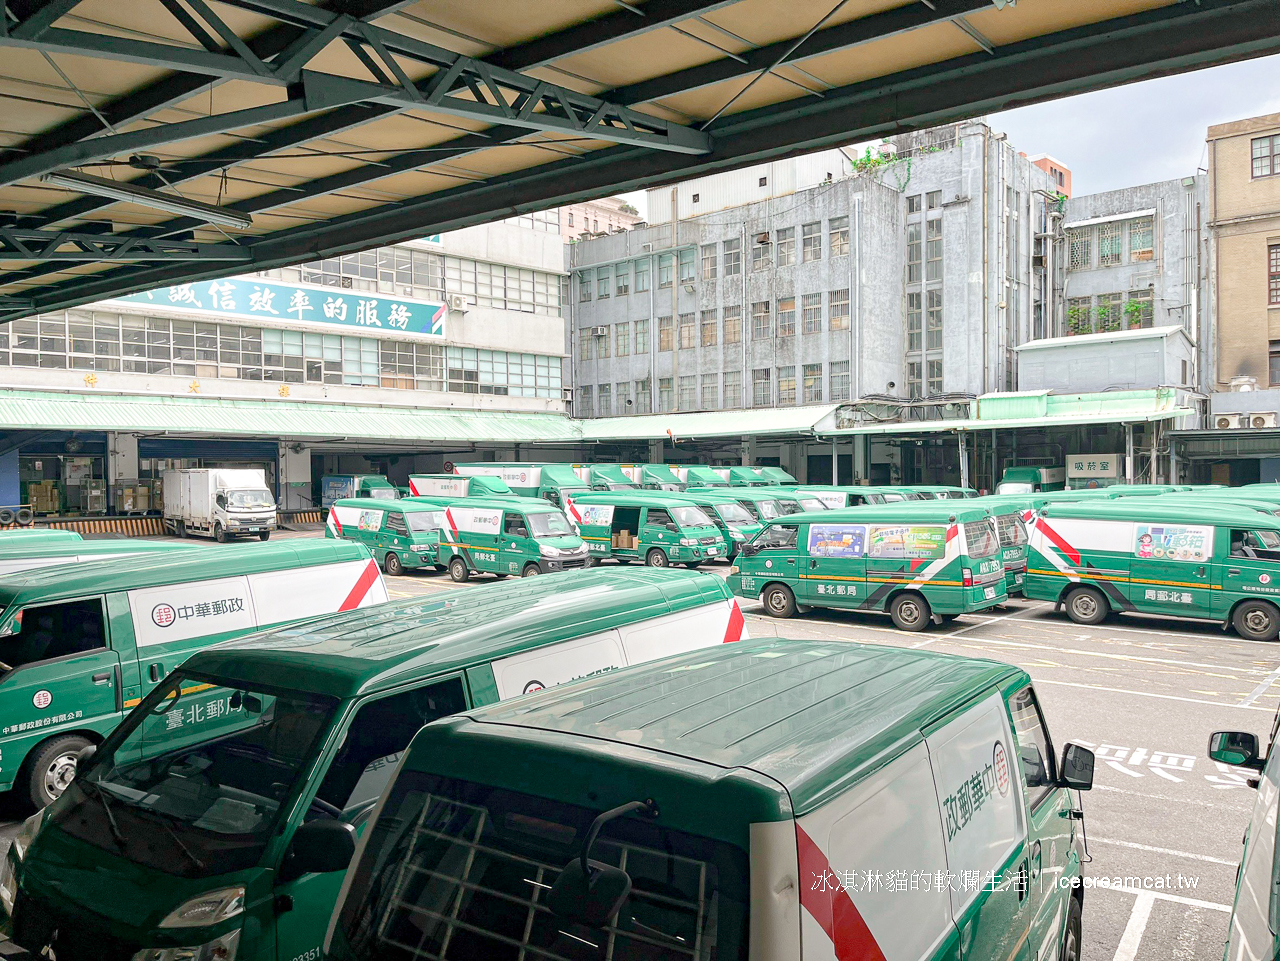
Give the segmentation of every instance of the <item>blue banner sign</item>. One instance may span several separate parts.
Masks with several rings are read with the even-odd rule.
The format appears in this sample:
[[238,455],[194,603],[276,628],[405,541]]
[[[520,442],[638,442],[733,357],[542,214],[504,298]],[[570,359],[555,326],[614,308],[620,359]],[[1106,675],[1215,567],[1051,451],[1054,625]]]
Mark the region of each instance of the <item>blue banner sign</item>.
[[116,302],[162,306],[167,309],[245,320],[274,320],[444,337],[446,305],[401,298],[394,298],[330,288],[266,282],[254,279],[232,278],[176,285],[116,298]]

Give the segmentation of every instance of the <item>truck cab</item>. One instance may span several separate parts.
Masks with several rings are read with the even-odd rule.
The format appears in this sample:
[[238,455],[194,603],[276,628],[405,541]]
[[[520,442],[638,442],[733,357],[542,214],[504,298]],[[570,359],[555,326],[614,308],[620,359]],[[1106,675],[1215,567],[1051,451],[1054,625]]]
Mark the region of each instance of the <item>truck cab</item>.
[[347,498],[399,499],[400,491],[382,475],[370,474],[353,474],[351,475],[327,475],[321,479],[321,508],[328,508],[337,500]]

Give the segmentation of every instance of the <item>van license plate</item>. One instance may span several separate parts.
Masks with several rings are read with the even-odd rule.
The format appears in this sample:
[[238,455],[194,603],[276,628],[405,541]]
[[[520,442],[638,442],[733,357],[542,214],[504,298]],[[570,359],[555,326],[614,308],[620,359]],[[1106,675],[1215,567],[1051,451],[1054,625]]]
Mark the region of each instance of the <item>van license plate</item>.
[[714,555],[718,554],[719,550],[717,547],[710,547],[707,551],[708,555]]
[[996,594],[995,587],[987,587],[983,589],[984,597],[986,599],[994,599]]

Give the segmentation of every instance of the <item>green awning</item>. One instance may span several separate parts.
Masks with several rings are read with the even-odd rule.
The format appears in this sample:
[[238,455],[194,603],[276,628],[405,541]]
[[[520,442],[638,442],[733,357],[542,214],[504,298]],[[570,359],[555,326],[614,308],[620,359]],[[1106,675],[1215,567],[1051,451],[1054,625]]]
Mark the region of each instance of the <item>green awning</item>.
[[624,416],[577,421],[584,441],[657,439],[671,436],[679,440],[693,440],[715,437],[755,436],[785,434],[807,435],[817,432],[826,433],[835,426],[835,413],[840,405],[812,405],[806,406]]

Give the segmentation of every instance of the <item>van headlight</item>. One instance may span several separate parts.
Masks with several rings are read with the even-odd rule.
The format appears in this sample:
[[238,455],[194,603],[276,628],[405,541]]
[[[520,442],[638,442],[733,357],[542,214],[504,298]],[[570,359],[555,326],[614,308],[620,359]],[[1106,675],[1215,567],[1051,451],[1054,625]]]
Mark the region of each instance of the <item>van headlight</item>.
[[179,928],[211,926],[241,913],[244,909],[245,889],[241,885],[214,890],[190,899],[171,912],[160,924],[160,928]]
[[539,549],[542,556],[551,557],[559,557],[563,552],[557,547],[545,545],[540,545]]
[[134,954],[132,961],[234,961],[241,931],[237,928],[220,937],[201,945],[163,948],[145,948]]
[[698,540],[693,538],[680,538],[679,543],[682,546],[689,547],[698,546]]

